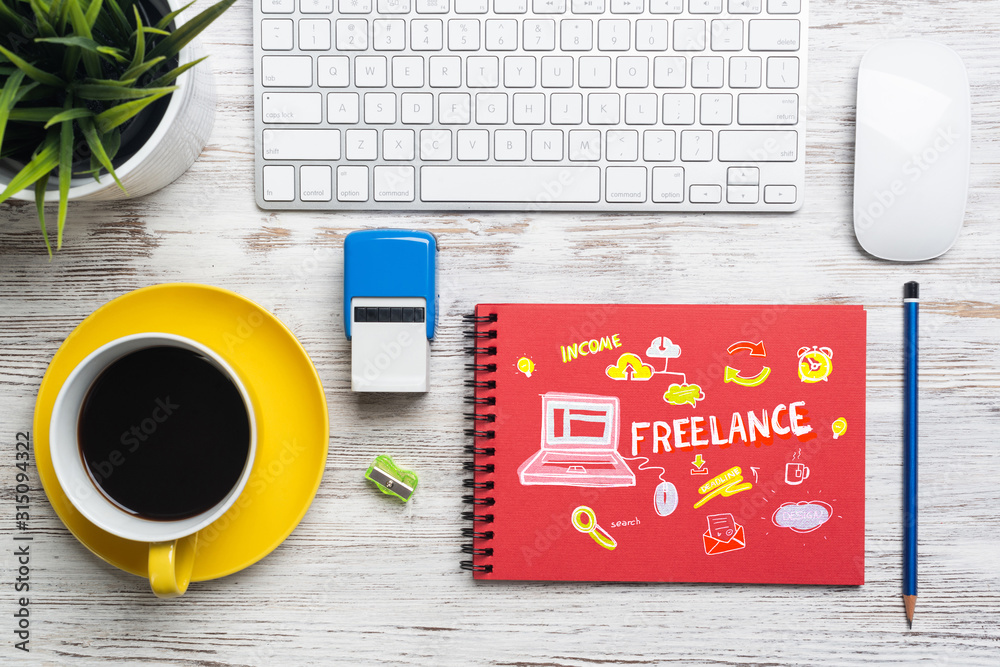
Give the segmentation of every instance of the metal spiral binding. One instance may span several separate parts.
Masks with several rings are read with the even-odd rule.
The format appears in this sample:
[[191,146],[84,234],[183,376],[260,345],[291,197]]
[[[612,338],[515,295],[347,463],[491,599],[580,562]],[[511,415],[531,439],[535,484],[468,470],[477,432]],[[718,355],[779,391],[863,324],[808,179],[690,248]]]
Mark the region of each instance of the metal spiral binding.
[[[494,489],[494,480],[480,479],[480,475],[491,475],[494,471],[494,464],[483,461],[495,455],[495,448],[482,446],[479,441],[495,439],[495,431],[488,427],[497,420],[494,413],[481,411],[496,405],[496,396],[480,396],[479,391],[496,390],[496,380],[482,380],[480,374],[496,372],[497,365],[481,358],[497,355],[497,348],[485,342],[498,338],[496,329],[479,329],[479,325],[487,325],[497,322],[497,314],[469,315],[462,319],[473,328],[463,334],[471,344],[465,348],[466,353],[474,355],[474,362],[466,364],[466,368],[476,374],[472,380],[465,381],[465,386],[472,388],[476,393],[465,398],[466,403],[475,406],[476,411],[464,416],[475,425],[465,430],[465,434],[473,438],[473,443],[465,446],[465,452],[472,455],[473,459],[462,464],[464,470],[474,473],[474,477],[463,480],[463,487],[474,491],[463,496],[463,503],[473,506],[474,510],[462,512],[462,519],[474,522],[474,526],[493,523],[493,514],[483,512],[484,508],[492,507],[496,502],[494,497],[482,494]],[[494,565],[482,561],[493,556],[493,548],[479,544],[493,539],[495,532],[474,527],[462,529],[462,536],[474,541],[462,545],[462,553],[473,556],[474,560],[461,561],[461,568],[475,572],[491,573]]]

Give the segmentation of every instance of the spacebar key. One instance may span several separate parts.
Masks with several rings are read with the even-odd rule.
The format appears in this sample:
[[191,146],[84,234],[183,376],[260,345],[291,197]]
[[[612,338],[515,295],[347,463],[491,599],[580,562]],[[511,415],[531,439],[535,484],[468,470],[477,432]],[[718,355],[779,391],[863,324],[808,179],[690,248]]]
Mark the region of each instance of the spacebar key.
[[568,166],[536,167],[515,166],[423,166],[420,175],[421,199],[426,202],[488,202],[591,203],[600,201],[601,188],[600,184],[601,172],[600,167]]

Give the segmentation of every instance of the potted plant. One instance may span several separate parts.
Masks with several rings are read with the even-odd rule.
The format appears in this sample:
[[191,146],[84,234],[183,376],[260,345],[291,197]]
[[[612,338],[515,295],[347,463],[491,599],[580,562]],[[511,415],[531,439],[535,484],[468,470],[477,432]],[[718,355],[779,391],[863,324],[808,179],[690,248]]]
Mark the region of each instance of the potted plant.
[[69,200],[104,200],[145,195],[170,183],[192,165],[211,133],[215,98],[210,73],[195,66],[202,61],[195,37],[236,1],[222,0],[185,22],[180,13],[189,7],[174,0],[0,0],[0,204],[10,198],[35,200],[46,248],[51,252],[44,214],[45,202],[58,202],[57,249],[61,244]]

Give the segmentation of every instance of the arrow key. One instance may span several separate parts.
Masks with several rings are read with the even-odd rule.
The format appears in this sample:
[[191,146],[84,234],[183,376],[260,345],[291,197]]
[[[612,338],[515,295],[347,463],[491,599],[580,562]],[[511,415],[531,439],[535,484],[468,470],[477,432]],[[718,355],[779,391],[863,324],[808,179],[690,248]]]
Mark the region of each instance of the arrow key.
[[727,187],[727,202],[733,204],[754,204],[758,202],[759,196],[759,188],[755,185],[731,185]]

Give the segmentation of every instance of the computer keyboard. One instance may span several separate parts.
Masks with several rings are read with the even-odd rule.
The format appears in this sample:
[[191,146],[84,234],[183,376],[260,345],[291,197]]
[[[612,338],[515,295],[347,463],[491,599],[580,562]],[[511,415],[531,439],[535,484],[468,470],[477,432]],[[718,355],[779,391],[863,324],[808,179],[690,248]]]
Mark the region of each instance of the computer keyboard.
[[807,0],[254,0],[256,194],[258,205],[267,209],[705,211],[793,211],[801,205],[804,176]]

